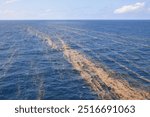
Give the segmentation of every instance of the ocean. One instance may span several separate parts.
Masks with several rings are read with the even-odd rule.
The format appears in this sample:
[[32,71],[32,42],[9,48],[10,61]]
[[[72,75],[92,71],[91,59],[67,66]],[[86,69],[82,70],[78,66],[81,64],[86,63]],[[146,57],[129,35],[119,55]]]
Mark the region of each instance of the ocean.
[[0,21],[0,99],[3,100],[86,100],[109,99],[150,99],[150,20],[80,20],[52,21],[45,20],[17,21]]

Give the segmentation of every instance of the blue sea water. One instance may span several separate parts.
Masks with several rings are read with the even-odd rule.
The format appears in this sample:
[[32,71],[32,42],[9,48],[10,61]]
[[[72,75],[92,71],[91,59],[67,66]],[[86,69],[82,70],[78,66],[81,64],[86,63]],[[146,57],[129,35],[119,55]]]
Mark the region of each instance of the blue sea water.
[[0,21],[0,99],[44,99],[48,100],[55,99],[99,99],[97,95],[90,87],[81,77],[79,72],[75,70],[71,64],[64,57],[63,53],[50,47],[44,42],[39,38],[30,34],[27,30],[30,27],[50,36],[53,41],[59,45],[57,35],[59,35],[63,40],[66,43],[72,48],[84,54],[97,64],[103,65],[106,69],[114,72],[129,82],[134,87],[143,87],[150,88],[150,20],[144,20],[138,21],[134,20],[130,21],[116,21],[100,21],[96,20],[94,21]]

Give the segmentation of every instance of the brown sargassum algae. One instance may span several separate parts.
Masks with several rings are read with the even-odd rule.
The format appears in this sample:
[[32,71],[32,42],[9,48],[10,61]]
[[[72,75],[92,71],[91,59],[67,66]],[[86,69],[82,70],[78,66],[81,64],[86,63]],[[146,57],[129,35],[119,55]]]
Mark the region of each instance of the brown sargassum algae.
[[148,90],[144,90],[143,88],[139,88],[133,87],[125,80],[121,78],[114,78],[116,77],[111,75],[101,66],[96,64],[91,60],[83,54],[74,49],[73,49],[67,45],[57,34],[58,41],[60,41],[61,45],[56,45],[53,41],[50,36],[37,30],[32,28],[33,27],[28,27],[27,30],[29,33],[35,36],[36,36],[44,41],[46,41],[48,45],[52,48],[62,52],[64,55],[67,61],[73,66],[75,70],[77,70],[85,81],[89,84],[92,89],[96,92],[100,99],[115,99],[130,100],[134,100],[138,99],[139,100],[146,99],[150,99],[150,91]]

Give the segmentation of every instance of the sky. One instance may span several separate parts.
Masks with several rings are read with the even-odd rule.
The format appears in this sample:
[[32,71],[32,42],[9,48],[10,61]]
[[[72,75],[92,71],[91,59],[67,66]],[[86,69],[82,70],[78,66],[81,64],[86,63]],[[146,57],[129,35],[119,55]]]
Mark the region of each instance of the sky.
[[0,20],[16,20],[37,19],[45,19],[54,20],[59,19],[57,20],[66,19],[97,19],[111,19],[150,19],[150,0],[0,0]]

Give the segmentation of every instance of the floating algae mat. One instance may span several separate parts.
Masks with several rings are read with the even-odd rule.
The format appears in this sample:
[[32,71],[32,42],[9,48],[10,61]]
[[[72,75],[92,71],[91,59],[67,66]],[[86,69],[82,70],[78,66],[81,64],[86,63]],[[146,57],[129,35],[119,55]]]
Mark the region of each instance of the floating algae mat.
[[[8,21],[0,21],[0,94],[0,99],[45,99],[49,100],[54,99],[150,99],[150,46],[150,28],[150,21]],[[123,27],[123,23],[127,30],[120,30],[120,27]],[[143,28],[140,28],[139,22],[144,25]]]

